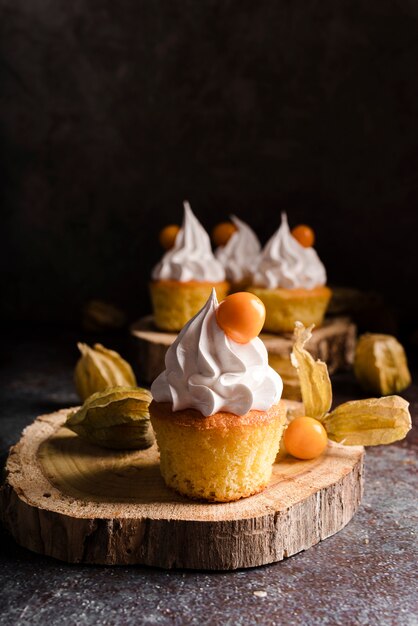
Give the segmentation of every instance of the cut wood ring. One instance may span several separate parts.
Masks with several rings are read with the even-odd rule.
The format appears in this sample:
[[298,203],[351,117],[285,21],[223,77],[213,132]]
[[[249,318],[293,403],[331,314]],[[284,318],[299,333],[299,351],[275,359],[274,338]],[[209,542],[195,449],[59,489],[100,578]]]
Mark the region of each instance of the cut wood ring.
[[323,456],[312,461],[299,461],[288,456],[274,464],[272,480],[266,490],[258,495],[228,504],[199,503],[187,500],[165,486],[159,472],[159,456],[156,446],[144,451],[110,451],[88,444],[63,426],[69,410],[62,410],[39,418],[25,429],[19,442],[11,448],[6,467],[6,480],[0,492],[0,510],[3,521],[17,543],[35,552],[72,563],[119,564],[140,564],[169,568],[224,570],[257,566],[278,561],[310,547],[342,529],[357,511],[363,492],[363,447],[343,447],[331,442]]

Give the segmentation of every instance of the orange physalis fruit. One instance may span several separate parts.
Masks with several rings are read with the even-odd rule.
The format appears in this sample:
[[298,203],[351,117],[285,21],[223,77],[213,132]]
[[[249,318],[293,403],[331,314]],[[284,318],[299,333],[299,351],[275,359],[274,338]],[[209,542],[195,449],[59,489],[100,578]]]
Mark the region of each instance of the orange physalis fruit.
[[217,246],[224,246],[237,229],[237,227],[231,222],[223,222],[214,227],[212,234],[212,239],[216,247]]
[[306,460],[313,459],[321,455],[327,447],[328,436],[324,426],[316,419],[304,416],[295,418],[287,427],[284,433],[284,444],[288,453],[299,459]]
[[238,343],[246,343],[258,336],[264,324],[266,311],[263,303],[256,295],[246,292],[237,292],[224,299],[219,305],[216,311],[216,316],[217,322],[220,327],[230,339]]
[[159,241],[161,245],[164,249],[168,250],[173,247],[178,233],[180,229],[179,225],[171,224],[173,225],[168,225],[161,230],[159,236]]
[[296,240],[304,247],[310,247],[314,245],[315,239],[315,235],[313,229],[305,224],[301,224],[292,229],[291,233]]

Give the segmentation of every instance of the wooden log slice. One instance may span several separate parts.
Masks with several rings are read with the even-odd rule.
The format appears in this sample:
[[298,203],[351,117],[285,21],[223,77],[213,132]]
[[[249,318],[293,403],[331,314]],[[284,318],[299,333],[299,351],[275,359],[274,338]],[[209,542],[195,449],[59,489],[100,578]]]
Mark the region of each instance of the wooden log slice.
[[[187,568],[225,570],[256,566],[277,561],[310,547],[340,530],[353,516],[359,505],[363,490],[363,448],[343,446],[331,443],[323,456],[313,461],[300,461],[287,457],[275,463],[270,484],[265,491],[255,496],[228,504],[213,504],[190,501],[166,487],[160,475],[158,450],[155,446],[145,451],[109,451],[87,444],[64,426],[68,409],[40,417],[25,429],[19,442],[11,448],[6,467],[6,480],[0,492],[0,509],[3,522],[19,544],[35,552],[73,563],[120,564],[142,564],[167,568]],[[297,414],[298,406],[293,403],[291,410]]]
[[[322,327],[314,329],[312,338],[306,347],[315,358],[319,358],[327,363],[330,374],[340,369],[345,368],[353,363],[356,335],[356,327],[347,317],[337,317],[326,319]],[[138,364],[141,378],[147,383],[151,383],[165,367],[164,362],[166,351],[176,338],[177,334],[159,331],[154,325],[152,316],[147,316],[135,323],[131,328],[131,332],[136,341],[138,354]],[[295,368],[291,365],[290,356],[293,344],[292,332],[281,335],[263,333],[259,336],[265,344],[269,355],[269,363],[282,377],[284,386],[283,397],[296,400],[301,400],[299,380]]]

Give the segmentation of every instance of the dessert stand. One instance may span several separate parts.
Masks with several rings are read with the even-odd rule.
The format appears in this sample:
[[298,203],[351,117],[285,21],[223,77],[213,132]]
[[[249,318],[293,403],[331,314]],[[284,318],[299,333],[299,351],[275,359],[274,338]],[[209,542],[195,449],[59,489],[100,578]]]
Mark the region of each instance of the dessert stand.
[[[139,564],[170,568],[225,570],[257,566],[278,561],[310,547],[342,529],[356,512],[363,494],[363,447],[344,447],[331,442],[323,456],[311,461],[302,461],[286,456],[275,463],[270,484],[261,494],[227,504],[195,502],[184,498],[165,486],[159,471],[159,455],[156,446],[143,451],[116,451],[99,448],[84,441],[64,426],[70,408],[39,417],[25,429],[20,440],[10,451],[6,466],[6,480],[0,492],[0,514],[5,525],[19,544],[35,552],[69,562],[114,565]],[[294,415],[303,413],[301,403],[286,401],[288,411]]]

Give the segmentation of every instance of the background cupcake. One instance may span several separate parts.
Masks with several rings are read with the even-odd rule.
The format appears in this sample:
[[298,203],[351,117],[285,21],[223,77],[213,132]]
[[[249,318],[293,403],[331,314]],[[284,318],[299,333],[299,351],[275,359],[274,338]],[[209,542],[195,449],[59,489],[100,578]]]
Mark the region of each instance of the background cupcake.
[[225,270],[227,279],[230,283],[231,287],[231,291],[238,291],[246,288],[251,282],[251,275],[258,258],[261,248],[260,243],[255,233],[250,226],[235,216],[231,216],[231,220],[236,227],[236,231],[231,236],[226,244],[217,248],[215,252],[215,256],[222,264]]
[[225,279],[225,271],[221,263],[213,255],[209,236],[194,215],[188,202],[184,202],[184,217],[182,226],[176,237],[174,245],[154,268],[152,272],[152,281],[150,287],[155,323],[158,328],[169,331],[178,331],[197,313],[207,300],[213,287],[221,300],[228,294],[229,285]]
[[264,330],[271,332],[292,332],[296,320],[300,321],[306,326],[313,324],[317,326],[321,324],[331,296],[331,290],[325,286],[326,280],[326,273],[325,268],[313,247],[303,247],[290,232],[286,214],[282,212],[282,222],[280,227],[267,243],[260,255],[257,266],[252,276],[252,284],[248,289],[262,300],[266,307],[266,319]]

